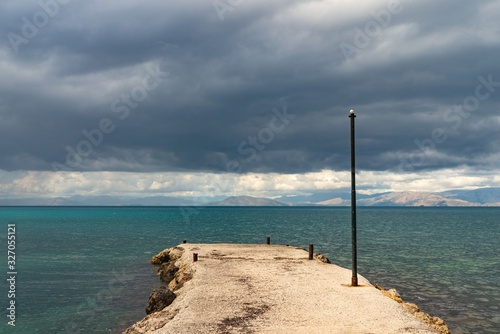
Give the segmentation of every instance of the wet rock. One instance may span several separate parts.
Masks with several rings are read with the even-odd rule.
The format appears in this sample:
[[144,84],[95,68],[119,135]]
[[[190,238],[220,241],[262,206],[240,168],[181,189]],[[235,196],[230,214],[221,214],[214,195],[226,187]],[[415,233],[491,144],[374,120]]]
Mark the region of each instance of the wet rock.
[[[395,289],[391,289],[387,290],[377,284],[373,283],[372,284],[373,286],[382,292],[385,296],[390,298],[394,300],[399,303],[404,303],[399,293]],[[415,304],[410,304],[408,305],[413,305],[418,308]],[[411,314],[413,312],[407,309]]]
[[404,303],[403,306],[410,314],[414,314],[421,311],[420,310],[419,308],[416,304],[410,303]]
[[398,290],[392,289],[390,289],[386,291],[387,296],[392,299],[398,302],[399,303],[403,303],[403,301],[400,295],[397,291]]
[[192,271],[187,268],[185,268],[187,267],[182,265],[178,268],[180,269],[175,273],[174,278],[168,285],[168,288],[173,291],[175,291],[179,289],[188,281],[192,279],[193,275]]
[[182,247],[175,247],[171,249],[169,255],[171,263],[172,262],[177,261],[182,256],[184,252],[184,248]]
[[439,333],[444,334],[450,334],[449,328],[448,327],[444,321],[444,320],[438,317],[432,317],[429,324],[430,327],[436,329]]
[[315,258],[320,261],[324,263],[330,264],[331,263],[329,259],[323,254],[319,253],[315,253],[314,255],[314,259]]
[[175,299],[176,295],[165,286],[161,286],[155,289],[154,289],[150,296],[148,301],[148,305],[146,309],[146,313],[149,314],[160,311],[171,304]]
[[432,317],[428,314],[421,311],[417,305],[412,303],[403,303],[403,307],[411,314],[412,314],[430,327],[436,330],[441,334],[451,334],[448,327],[444,320],[438,317]]
[[169,263],[165,263],[161,264],[159,270],[158,268],[158,272],[162,281],[166,283],[168,285],[174,278],[179,269],[173,262],[167,262]]
[[166,249],[159,253],[155,255],[151,258],[151,264],[155,265],[159,265],[170,260],[170,250],[172,249],[168,248],[170,249]]
[[151,264],[155,265],[159,265],[163,263],[170,262],[174,262],[181,257],[184,251],[184,248],[180,247],[175,247],[166,249],[155,255],[151,258]]

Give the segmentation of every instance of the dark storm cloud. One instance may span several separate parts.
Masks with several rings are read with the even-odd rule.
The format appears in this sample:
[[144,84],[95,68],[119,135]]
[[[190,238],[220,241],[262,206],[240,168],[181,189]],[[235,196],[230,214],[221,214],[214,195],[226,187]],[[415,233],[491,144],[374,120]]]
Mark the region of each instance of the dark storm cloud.
[[[402,170],[435,169],[466,165],[490,168],[495,164],[500,123],[500,74],[498,62],[500,43],[497,19],[500,9],[497,1],[472,2],[468,1],[373,1],[364,8],[354,8],[349,1],[304,1],[242,2],[220,20],[211,2],[137,1],[47,1],[59,10],[29,38],[24,37],[22,29],[42,8],[37,1],[21,2],[4,1],[0,6],[0,21],[4,38],[1,46],[0,113],[1,120],[0,170],[50,170],[54,169],[136,171],[220,171],[233,170],[265,172],[304,172],[325,169],[347,170],[349,157],[348,110],[353,106],[357,111],[359,166],[367,170]],[[151,90],[138,89],[146,79],[152,85],[151,71],[162,72],[161,81]],[[14,51],[11,32],[25,39]],[[291,118],[280,121],[273,109],[285,112]]]

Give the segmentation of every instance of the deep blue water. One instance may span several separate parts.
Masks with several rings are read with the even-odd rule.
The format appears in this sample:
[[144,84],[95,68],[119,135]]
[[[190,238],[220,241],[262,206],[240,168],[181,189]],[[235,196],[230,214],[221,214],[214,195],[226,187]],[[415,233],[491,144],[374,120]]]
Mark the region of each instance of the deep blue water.
[[[7,278],[7,224],[16,224],[16,327],[7,325],[8,289],[7,279],[0,283],[0,306],[4,311],[0,326],[0,333],[119,333],[129,325],[142,318],[150,291],[160,283],[149,263],[150,257],[163,249],[179,244],[184,239],[194,243],[232,242],[237,243],[264,243],[267,235],[273,243],[306,247],[312,242],[316,250],[326,254],[334,263],[351,268],[350,208],[231,208],[123,207],[0,207],[0,268]],[[500,333],[500,208],[362,208],[358,209],[358,273],[386,288],[397,288],[405,301],[417,303],[425,312],[444,318],[453,334],[472,333]]]

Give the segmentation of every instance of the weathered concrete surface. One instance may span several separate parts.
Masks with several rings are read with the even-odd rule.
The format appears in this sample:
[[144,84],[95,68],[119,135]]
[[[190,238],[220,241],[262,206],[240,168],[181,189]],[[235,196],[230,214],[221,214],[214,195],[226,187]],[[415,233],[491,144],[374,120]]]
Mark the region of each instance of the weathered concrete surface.
[[[210,333],[267,333],[271,334],[360,333],[382,334],[409,333],[420,334],[437,332],[409,313],[399,298],[390,298],[392,294],[373,287],[365,278],[359,276],[360,287],[349,287],[351,271],[332,264],[327,264],[317,259],[308,261],[308,254],[305,250],[292,247],[272,245],[216,244],[182,244],[170,250],[166,250],[152,260],[157,264],[172,260],[179,269],[168,286],[178,296],[171,305],[161,311],[151,314],[128,329],[127,333],[183,334]],[[199,253],[198,262],[193,262],[193,253]],[[429,317],[431,322],[442,323],[441,319]],[[445,333],[445,327],[441,326],[441,332]]]

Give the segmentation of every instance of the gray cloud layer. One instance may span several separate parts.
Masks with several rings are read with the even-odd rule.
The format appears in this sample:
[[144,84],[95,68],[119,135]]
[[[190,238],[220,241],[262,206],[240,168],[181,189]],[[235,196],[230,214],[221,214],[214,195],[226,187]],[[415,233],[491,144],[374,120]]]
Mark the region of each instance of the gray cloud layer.
[[[0,52],[0,170],[172,171],[224,171],[300,173],[325,169],[346,170],[349,165],[349,108],[357,110],[358,165],[360,169],[408,171],[469,166],[482,169],[496,169],[500,161],[500,108],[500,27],[498,23],[500,1],[371,1],[362,6],[350,1],[146,1],[42,1],[0,2],[0,26],[3,37]],[[228,7],[218,7],[222,21],[212,3],[224,3]]]

